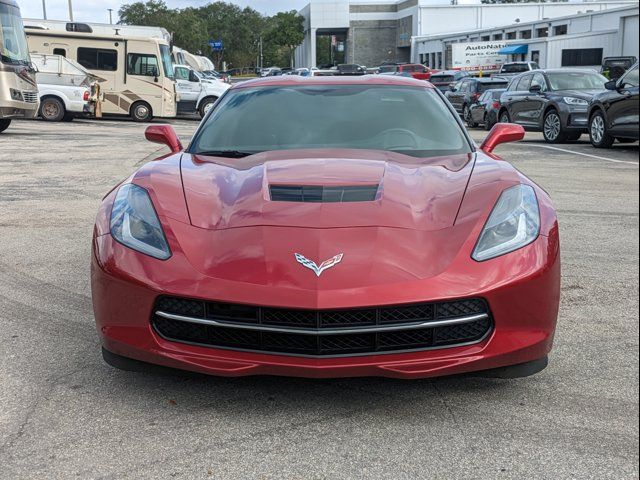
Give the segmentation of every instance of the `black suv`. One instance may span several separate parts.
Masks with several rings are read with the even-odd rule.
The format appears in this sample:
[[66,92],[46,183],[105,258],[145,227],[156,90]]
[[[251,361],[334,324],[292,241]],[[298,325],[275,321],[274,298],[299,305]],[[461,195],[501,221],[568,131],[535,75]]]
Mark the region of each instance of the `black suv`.
[[611,81],[605,84],[607,91],[600,93],[594,97],[589,107],[589,134],[592,145],[597,148],[610,148],[616,139],[623,143],[630,143],[639,140],[639,66],[637,62],[618,81]]
[[500,122],[512,122],[522,125],[527,130],[542,131],[545,140],[549,143],[559,143],[578,140],[582,134],[588,132],[588,111],[589,103],[596,94],[605,90],[606,78],[593,70],[562,68],[564,69],[540,70],[522,74],[514,78],[501,98]]
[[473,78],[469,77],[461,80],[452,87],[450,91],[444,93],[458,114],[461,114],[468,127],[476,127],[477,123],[472,120],[471,113],[471,106],[476,103],[482,94],[489,89],[494,89],[507,88],[508,80],[504,79],[482,78]]

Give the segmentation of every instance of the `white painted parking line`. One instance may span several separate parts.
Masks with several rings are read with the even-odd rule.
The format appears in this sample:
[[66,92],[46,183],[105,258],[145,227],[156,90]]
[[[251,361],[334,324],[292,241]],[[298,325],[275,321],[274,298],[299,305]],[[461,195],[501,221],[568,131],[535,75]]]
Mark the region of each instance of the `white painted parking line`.
[[548,149],[582,156],[601,160],[609,162],[616,163],[628,164],[637,166],[640,164],[637,162],[627,161],[614,159],[570,150],[551,146],[547,145],[542,145],[530,143],[516,143],[516,145],[524,146],[529,147],[529,146]]

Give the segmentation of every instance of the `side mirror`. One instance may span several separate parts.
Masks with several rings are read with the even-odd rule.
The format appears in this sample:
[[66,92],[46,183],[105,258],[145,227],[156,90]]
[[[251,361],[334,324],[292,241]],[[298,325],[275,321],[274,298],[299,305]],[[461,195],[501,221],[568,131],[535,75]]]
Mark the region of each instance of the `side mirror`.
[[605,89],[613,91],[616,91],[618,87],[617,82],[617,80],[612,80],[605,83]]
[[525,131],[523,127],[519,125],[510,123],[497,123],[492,129],[480,147],[480,149],[487,153],[492,153],[497,146],[504,143],[514,142],[522,140],[525,135]]
[[182,151],[183,147],[173,127],[165,124],[166,125],[152,125],[148,127],[145,132],[145,136],[148,141],[165,145],[169,147],[172,153],[176,153]]
[[539,85],[531,85],[529,91],[530,93],[535,94],[540,94],[542,91],[542,87]]
[[455,84],[451,84],[450,86],[449,84],[449,89],[451,92],[455,92],[456,91],[456,87]]

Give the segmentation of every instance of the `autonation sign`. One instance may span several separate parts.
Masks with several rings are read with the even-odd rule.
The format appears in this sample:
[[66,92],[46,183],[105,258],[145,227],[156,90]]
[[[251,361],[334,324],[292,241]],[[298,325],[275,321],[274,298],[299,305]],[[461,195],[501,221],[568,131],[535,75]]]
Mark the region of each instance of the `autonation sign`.
[[497,54],[499,51],[507,46],[507,42],[495,41],[493,42],[457,43],[452,45],[452,66],[454,70],[475,71],[492,71],[499,70],[501,64],[506,61],[506,56]]

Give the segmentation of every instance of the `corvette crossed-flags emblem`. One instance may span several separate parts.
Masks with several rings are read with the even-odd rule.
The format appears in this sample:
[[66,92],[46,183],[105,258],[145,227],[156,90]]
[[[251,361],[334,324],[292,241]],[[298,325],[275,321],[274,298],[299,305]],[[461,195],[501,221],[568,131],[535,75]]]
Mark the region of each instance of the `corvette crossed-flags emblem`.
[[321,263],[319,266],[313,261],[308,259],[301,254],[295,253],[295,257],[298,262],[305,267],[311,270],[315,273],[317,277],[320,277],[323,272],[328,269],[336,265],[342,261],[343,255],[342,253],[335,256]]

